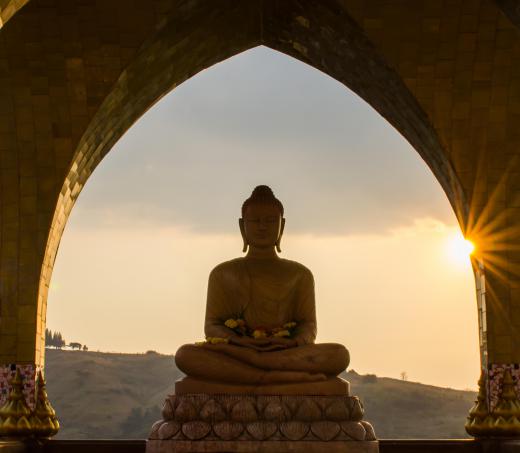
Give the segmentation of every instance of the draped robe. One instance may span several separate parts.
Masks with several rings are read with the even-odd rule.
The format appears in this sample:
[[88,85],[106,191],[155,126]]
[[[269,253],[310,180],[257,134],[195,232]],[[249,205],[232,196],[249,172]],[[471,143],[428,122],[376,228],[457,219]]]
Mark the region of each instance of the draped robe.
[[273,259],[238,258],[223,263],[214,268],[209,277],[205,324],[205,336],[227,338],[235,334],[223,324],[228,319],[243,318],[251,328],[269,328],[282,327],[286,322],[297,322],[297,327],[293,337],[299,345],[314,343],[316,336],[316,321],[314,281],[311,271],[299,263],[281,258]]

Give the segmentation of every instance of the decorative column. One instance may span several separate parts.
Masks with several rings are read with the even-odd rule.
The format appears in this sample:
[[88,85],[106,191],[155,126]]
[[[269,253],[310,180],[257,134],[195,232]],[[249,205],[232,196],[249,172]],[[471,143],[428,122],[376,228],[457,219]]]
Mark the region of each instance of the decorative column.
[[511,280],[508,282],[493,280],[493,286],[486,282],[484,271],[484,265],[481,260],[473,259],[476,281],[479,318],[479,335],[481,354],[481,375],[478,382],[479,391],[476,403],[470,411],[465,427],[467,432],[471,435],[478,438],[520,438],[520,368],[518,360],[514,361],[519,348],[516,325],[519,321],[516,316],[520,313],[515,307],[514,291],[510,290],[509,295],[500,289],[511,285]]
[[59,423],[54,410],[49,402],[46,390],[46,385],[41,370],[38,374],[35,391],[36,397],[36,402],[31,406],[27,403],[26,398],[24,384],[24,379],[19,369],[15,369],[14,376],[9,382],[11,390],[4,403],[0,407],[0,437],[18,437],[23,438],[32,437],[47,438],[56,434],[59,429]]

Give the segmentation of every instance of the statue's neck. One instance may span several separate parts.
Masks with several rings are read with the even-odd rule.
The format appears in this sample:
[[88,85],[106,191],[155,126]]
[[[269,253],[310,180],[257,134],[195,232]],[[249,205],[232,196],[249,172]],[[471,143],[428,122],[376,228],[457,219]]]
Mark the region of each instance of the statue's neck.
[[274,247],[262,248],[253,247],[249,247],[248,254],[247,252],[246,258],[253,259],[277,259],[279,258],[276,252]]

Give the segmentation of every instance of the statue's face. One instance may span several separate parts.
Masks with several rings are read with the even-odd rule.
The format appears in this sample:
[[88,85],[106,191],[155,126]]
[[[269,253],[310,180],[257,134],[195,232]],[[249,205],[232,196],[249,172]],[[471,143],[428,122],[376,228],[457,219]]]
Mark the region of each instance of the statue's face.
[[267,204],[252,204],[247,207],[243,217],[245,234],[248,242],[250,246],[261,248],[273,247],[280,236],[282,221],[282,217],[280,211],[275,205]]

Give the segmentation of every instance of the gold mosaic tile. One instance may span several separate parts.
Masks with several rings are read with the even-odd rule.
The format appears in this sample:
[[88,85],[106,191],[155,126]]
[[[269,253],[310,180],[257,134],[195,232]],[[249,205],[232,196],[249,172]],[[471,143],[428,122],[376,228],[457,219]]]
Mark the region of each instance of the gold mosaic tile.
[[[520,242],[520,168],[514,162],[520,158],[520,28],[491,1],[409,2],[342,0],[344,10],[332,11],[322,2],[263,2],[263,11],[259,1],[237,2],[203,2],[182,7],[174,0],[133,1],[130,9],[127,1],[94,2],[90,8],[81,0],[53,3],[43,8],[35,2],[0,0],[0,269],[2,306],[0,332],[2,362],[27,361],[42,365],[46,301],[56,250],[75,198],[98,163],[135,119],[171,88],[202,69],[236,53],[262,43],[300,59],[331,75],[361,95],[407,138],[430,165],[454,207],[463,229],[477,235],[482,233],[473,229],[477,219],[494,223],[496,231],[511,231],[510,243]],[[517,256],[495,253],[489,246],[487,259],[501,259],[506,281],[486,269],[488,359],[496,363],[519,363],[520,349],[518,317],[520,279],[512,272]],[[495,244],[492,236],[479,238],[486,244]],[[511,317],[500,317],[505,310]]]

